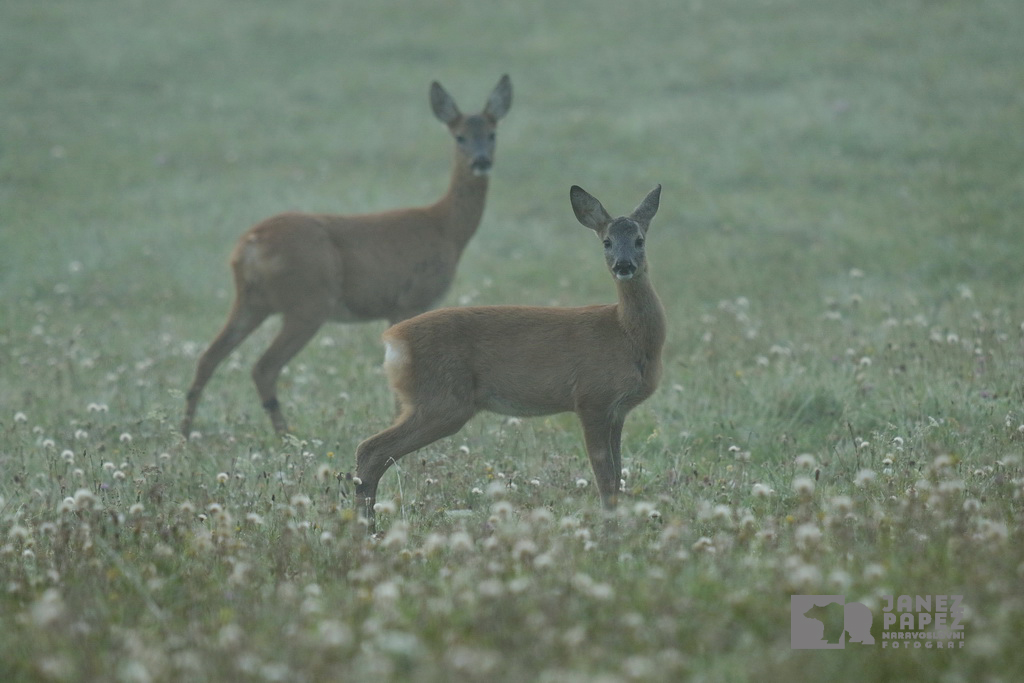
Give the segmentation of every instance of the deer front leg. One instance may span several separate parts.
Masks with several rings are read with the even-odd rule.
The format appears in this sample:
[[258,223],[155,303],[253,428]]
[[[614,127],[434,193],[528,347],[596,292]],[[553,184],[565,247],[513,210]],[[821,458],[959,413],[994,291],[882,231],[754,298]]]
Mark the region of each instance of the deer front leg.
[[612,416],[605,409],[579,412],[584,434],[585,446],[596,481],[603,506],[607,509],[613,509],[617,506],[621,472],[619,449],[623,421]]

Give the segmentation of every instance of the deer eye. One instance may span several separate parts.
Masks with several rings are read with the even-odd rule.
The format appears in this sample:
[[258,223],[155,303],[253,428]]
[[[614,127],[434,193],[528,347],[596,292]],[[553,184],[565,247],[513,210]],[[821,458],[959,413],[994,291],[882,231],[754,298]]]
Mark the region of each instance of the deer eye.
[[467,141],[464,135],[457,135],[455,139],[459,144],[463,144]]
[[644,246],[644,238],[639,236],[636,240],[635,245],[638,249]]
[[496,138],[496,134],[493,132],[491,132],[488,137],[490,141],[492,141],[493,142]]
[[612,244],[611,240],[607,238],[603,240],[603,244],[605,249],[611,248]]

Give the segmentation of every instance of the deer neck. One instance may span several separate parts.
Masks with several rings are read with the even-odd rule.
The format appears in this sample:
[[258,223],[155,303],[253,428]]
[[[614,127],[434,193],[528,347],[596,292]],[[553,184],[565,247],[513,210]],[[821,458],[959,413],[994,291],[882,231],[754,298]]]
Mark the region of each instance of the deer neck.
[[616,280],[618,296],[617,316],[623,331],[637,352],[641,362],[658,362],[666,335],[666,321],[663,307],[649,280],[648,272],[644,271],[631,279],[624,281]]
[[449,186],[445,195],[431,207],[436,215],[441,230],[445,236],[455,242],[460,252],[474,235],[482,218],[488,186],[488,175],[474,175],[465,160],[457,156],[454,164]]

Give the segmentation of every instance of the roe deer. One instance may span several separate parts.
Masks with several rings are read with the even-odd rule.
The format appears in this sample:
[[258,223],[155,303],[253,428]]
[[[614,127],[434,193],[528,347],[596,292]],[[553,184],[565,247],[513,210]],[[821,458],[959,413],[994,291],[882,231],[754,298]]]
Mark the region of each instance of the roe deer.
[[577,307],[488,306],[438,309],[399,323],[384,332],[385,352],[384,368],[402,410],[392,426],[360,443],[356,452],[356,508],[372,530],[377,484],[386,470],[402,456],[456,432],[481,409],[512,416],[535,416],[575,411],[582,425],[586,449],[604,507],[616,506],[621,474],[621,434],[626,414],[653,393],[659,381],[666,324],[663,308],[650,282],[644,244],[649,225],[658,208],[661,186],[656,186],[629,216],[612,219],[598,200],[577,186],[571,187],[570,198],[577,219],[603,240],[605,259],[618,291],[618,304]]
[[386,319],[392,324],[432,308],[450,288],[461,253],[478,228],[484,208],[489,172],[494,158],[496,124],[510,109],[512,94],[510,78],[504,74],[492,92],[482,112],[463,116],[452,97],[435,81],[429,90],[433,114],[447,126],[455,141],[455,156],[448,192],[435,203],[427,206],[360,215],[285,213],[265,219],[241,236],[230,258],[237,295],[225,325],[200,358],[188,393],[181,431],[188,438],[201,392],[218,365],[271,314],[282,314],[281,330],[251,371],[262,404],[278,434],[289,430],[276,395],[276,384],[281,371],[327,321],[351,322]]

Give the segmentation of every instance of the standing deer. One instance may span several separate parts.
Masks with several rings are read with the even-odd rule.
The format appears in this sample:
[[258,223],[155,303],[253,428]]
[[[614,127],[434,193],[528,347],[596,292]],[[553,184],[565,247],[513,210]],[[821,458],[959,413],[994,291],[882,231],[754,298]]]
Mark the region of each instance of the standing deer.
[[265,219],[241,236],[230,259],[237,293],[226,324],[201,357],[188,394],[181,431],[188,438],[202,390],[219,364],[271,314],[282,314],[281,330],[251,371],[262,404],[278,434],[288,430],[275,389],[280,372],[328,320],[347,322],[387,319],[391,325],[434,307],[450,287],[462,252],[478,228],[484,208],[490,169],[494,161],[496,125],[511,106],[512,90],[509,76],[502,76],[481,113],[463,116],[452,97],[435,81],[430,87],[430,101],[434,116],[447,125],[455,141],[455,157],[447,194],[428,206],[360,215],[285,213]]
[[356,508],[373,529],[374,507],[378,482],[386,470],[404,455],[460,430],[481,409],[512,416],[535,416],[574,411],[582,423],[585,445],[604,507],[616,506],[621,473],[621,434],[626,414],[652,394],[659,381],[666,324],[663,308],[650,282],[645,251],[645,237],[659,205],[661,185],[656,186],[629,216],[612,219],[598,200],[576,185],[571,188],[570,200],[579,223],[594,230],[603,243],[605,259],[618,291],[618,304],[577,307],[492,306],[438,309],[400,323],[384,331],[385,370],[402,410],[391,427],[362,442],[356,450]]

